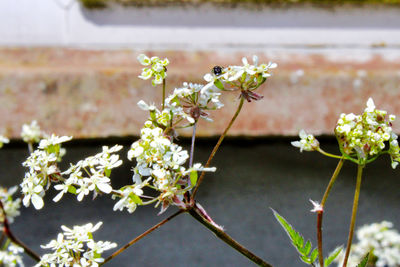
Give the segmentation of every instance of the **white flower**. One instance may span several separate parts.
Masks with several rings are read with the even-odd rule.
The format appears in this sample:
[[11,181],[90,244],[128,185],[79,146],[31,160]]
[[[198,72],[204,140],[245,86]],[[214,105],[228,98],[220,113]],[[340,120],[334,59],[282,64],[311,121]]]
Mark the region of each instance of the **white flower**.
[[318,149],[319,148],[319,144],[318,140],[313,136],[314,135],[308,134],[302,129],[299,133],[299,137],[302,139],[299,141],[294,141],[290,143],[295,147],[296,147],[300,148],[300,152],[305,151],[313,151]]
[[[6,188],[0,187],[0,200],[2,201],[5,214],[7,215],[7,219],[9,223],[13,222],[15,217],[20,215],[20,211],[19,210],[21,201],[22,200],[18,198],[14,200],[13,200],[12,196],[17,190],[17,186],[13,186],[15,187],[12,187],[7,190]],[[4,215],[2,211],[0,214],[0,223],[4,221]]]
[[72,138],[72,136],[62,136],[60,137],[53,134],[51,136],[41,140],[38,147],[40,149],[45,149],[51,146],[52,146],[63,143],[64,142],[70,141]]
[[34,120],[29,124],[24,124],[22,127],[21,136],[24,142],[31,143],[38,143],[42,135],[42,134],[41,130],[36,120]]
[[151,62],[150,58],[149,58],[145,55],[144,54],[140,54],[137,58],[137,59],[142,65],[147,66],[151,64]]
[[72,266],[76,267],[89,266],[98,266],[98,263],[105,261],[100,255],[105,251],[113,248],[117,245],[108,241],[94,241],[92,233],[95,231],[101,226],[102,222],[98,222],[94,227],[91,223],[81,226],[74,226],[72,229],[65,226],[62,226],[63,233],[59,233],[56,240],[52,240],[46,245],[40,247],[47,249],[53,249],[52,253],[43,255],[40,262],[34,267],[45,266]]

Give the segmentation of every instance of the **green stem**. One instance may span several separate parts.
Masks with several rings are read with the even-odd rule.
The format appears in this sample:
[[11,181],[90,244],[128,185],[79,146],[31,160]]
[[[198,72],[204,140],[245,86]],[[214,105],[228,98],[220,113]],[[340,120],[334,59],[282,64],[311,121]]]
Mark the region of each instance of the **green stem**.
[[226,233],[219,227],[218,227],[213,223],[206,219],[202,212],[195,206],[188,211],[191,216],[202,224],[207,228],[213,232],[216,236],[233,248],[243,255],[256,264],[260,266],[267,267],[272,267],[272,265],[268,263],[254,254],[246,248],[236,241]]
[[184,210],[179,210],[179,211],[173,214],[167,218],[150,228],[146,231],[132,240],[130,242],[126,244],[107,258],[106,258],[104,262],[99,265],[103,265],[109,261],[117,256],[129,247],[137,242],[141,239],[160,227],[164,224],[171,220],[178,215],[184,212]]
[[344,156],[335,155],[324,151],[320,148],[318,148],[317,151],[326,156],[333,158],[342,159],[343,157]]
[[193,126],[192,136],[191,143],[190,153],[189,164],[189,168],[192,167],[193,163],[194,155],[194,149],[196,134],[196,130],[197,122],[196,120]]
[[344,160],[345,159],[341,158],[332,176],[324,194],[321,202],[321,206],[324,207],[326,201],[332,188],[332,187],[335,182],[337,177],[340,172],[344,162]]
[[360,192],[362,177],[362,172],[365,165],[358,165],[357,178],[355,193],[354,197],[352,214],[351,219],[347,245],[344,259],[343,263],[343,267],[346,267],[350,252],[354,230],[355,223],[356,219],[358,204]]
[[323,255],[322,238],[322,228],[323,214],[324,210],[323,209],[326,201],[328,197],[333,185],[335,182],[338,175],[339,174],[344,162],[344,158],[341,158],[331,178],[323,196],[321,203],[322,210],[317,213],[317,232],[318,248],[319,262],[320,266],[325,266],[323,265],[324,261]]
[[[215,155],[226,135],[229,130],[238,116],[243,106],[244,102],[244,97],[241,97],[240,102],[236,111],[230,122],[219,139],[217,143],[213,149],[205,165],[205,168],[209,167],[211,161]],[[205,171],[203,171],[200,176],[196,185],[193,191],[193,193],[191,199],[194,200],[194,198],[198,190],[199,185],[201,184],[203,180],[205,175]]]

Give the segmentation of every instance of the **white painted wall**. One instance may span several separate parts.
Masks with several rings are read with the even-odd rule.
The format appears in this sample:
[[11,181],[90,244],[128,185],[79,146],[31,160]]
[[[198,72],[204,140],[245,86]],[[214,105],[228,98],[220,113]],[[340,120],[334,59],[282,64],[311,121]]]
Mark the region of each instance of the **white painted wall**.
[[236,49],[295,48],[306,48],[319,46],[334,48],[367,48],[378,45],[397,50],[400,46],[400,9],[391,8],[368,9],[344,8],[332,10],[310,8],[294,9],[264,9],[260,10],[238,9],[226,9],[204,6],[197,8],[125,8],[117,6],[104,10],[87,10],[80,6],[77,0],[0,0],[0,46],[57,46],[99,48],[172,49],[208,49],[225,48]]

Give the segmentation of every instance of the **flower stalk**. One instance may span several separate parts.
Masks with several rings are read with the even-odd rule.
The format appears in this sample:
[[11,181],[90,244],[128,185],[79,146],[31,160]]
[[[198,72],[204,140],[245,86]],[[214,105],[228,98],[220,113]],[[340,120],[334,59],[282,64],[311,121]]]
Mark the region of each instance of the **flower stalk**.
[[[245,98],[241,97],[240,102],[236,111],[234,115],[226,128],[223,133],[220,137],[217,143],[214,147],[205,165],[205,168],[209,167],[210,164],[212,160],[220,146],[225,137],[238,116],[243,106]],[[192,197],[193,201],[198,190],[199,185],[201,184],[203,180],[205,175],[205,171],[204,170],[201,174],[195,187],[193,190]]]
[[347,245],[343,263],[342,267],[347,267],[347,263],[350,253],[351,246],[354,232],[354,228],[356,219],[359,198],[361,185],[362,177],[362,172],[365,165],[358,165],[357,175],[357,179],[355,193],[354,197],[352,213],[349,231]]
[[3,225],[3,233],[15,244],[23,248],[25,253],[31,257],[31,258],[37,262],[41,261],[40,260],[40,256],[39,256],[34,252],[25,244],[21,241],[15,237],[10,228],[7,217],[2,201],[0,199],[0,208],[4,218]]
[[188,212],[192,217],[198,221],[203,225],[210,230],[219,238],[233,248],[253,262],[259,266],[268,267],[272,267],[272,265],[257,256],[242,245],[235,240],[224,231],[221,227],[217,227],[217,225],[209,220],[204,216],[204,212],[195,205],[190,210],[189,208]]
[[139,240],[143,238],[166,223],[174,218],[180,214],[184,212],[184,210],[180,210],[178,211],[147,230],[146,231],[130,241],[107,258],[104,261],[101,265],[103,265],[117,256],[128,248],[132,245],[139,241]]
[[323,256],[322,237],[322,225],[324,209],[323,209],[330,192],[340,172],[344,162],[344,158],[341,158],[331,178],[323,196],[320,206],[321,206],[321,211],[317,213],[317,230],[318,250],[319,260],[320,266],[324,266],[323,264],[324,260]]

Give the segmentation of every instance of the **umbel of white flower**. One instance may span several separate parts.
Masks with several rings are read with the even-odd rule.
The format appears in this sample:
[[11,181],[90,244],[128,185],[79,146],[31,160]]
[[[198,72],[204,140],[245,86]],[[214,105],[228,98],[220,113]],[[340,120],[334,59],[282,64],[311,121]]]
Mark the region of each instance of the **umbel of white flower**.
[[399,145],[397,140],[397,136],[393,131],[392,124],[395,119],[395,115],[388,115],[386,111],[376,109],[375,105],[371,97],[367,102],[367,106],[361,115],[356,115],[352,113],[348,114],[341,114],[336,127],[335,132],[342,154],[347,158],[360,164],[364,164],[373,161],[382,153],[387,153],[390,155],[392,163],[392,167],[395,168],[400,160]]
[[[134,171],[133,180],[134,184],[130,186],[125,186],[119,190],[120,195],[113,195],[113,198],[120,197],[120,200],[114,205],[114,210],[123,210],[125,207],[130,213],[134,211],[137,205],[144,205],[156,202],[156,206],[162,204],[161,212],[165,211],[167,207],[171,204],[184,207],[183,201],[183,197],[186,192],[193,188],[197,180],[197,171],[215,171],[215,168],[203,168],[200,164],[196,164],[192,167],[187,169],[183,166],[189,157],[188,152],[178,145],[172,142],[172,137],[165,134],[164,129],[155,126],[151,121],[147,121],[141,131],[141,136],[139,140],[133,143],[128,153],[128,160],[136,159],[136,164]],[[148,186],[160,193],[158,197],[146,202],[142,201],[143,192],[142,187]]]
[[0,249],[0,266],[9,267],[24,267],[24,264],[22,260],[22,255],[24,251],[24,249],[11,243],[8,243]]
[[204,80],[208,83],[201,89],[205,91],[214,86],[222,90],[241,90],[241,96],[245,98],[249,103],[253,100],[258,100],[263,97],[253,92],[265,82],[267,78],[271,76],[270,70],[277,67],[277,63],[270,62],[267,64],[258,64],[258,57],[254,55],[253,58],[253,65],[249,64],[247,58],[242,58],[243,66],[230,66],[223,68],[218,66],[214,67],[213,72],[205,75]]
[[[31,202],[36,209],[41,209],[44,205],[43,198],[47,189],[50,188],[51,184],[55,184],[54,189],[60,191],[53,200],[58,202],[66,192],[68,192],[76,195],[79,202],[92,191],[95,196],[100,193],[108,194],[112,192],[111,182],[109,177],[112,169],[121,165],[122,161],[116,153],[123,148],[118,145],[110,148],[104,145],[101,152],[93,156],[88,157],[74,165],[71,164],[70,168],[64,172],[60,171],[57,165],[65,151],[61,147],[61,143],[71,140],[73,138],[65,136],[61,137],[53,135],[41,140],[37,149],[31,153],[27,160],[22,165],[29,168],[21,184],[22,192],[24,196],[23,201],[24,206],[28,207]],[[67,178],[63,178],[64,174]]]
[[22,127],[21,136],[24,142],[31,143],[37,143],[39,142],[41,137],[42,137],[42,132],[36,120],[35,120],[28,124],[24,124]]
[[152,57],[150,58],[143,54],[140,54],[137,58],[139,62],[143,65],[148,67],[142,69],[142,74],[138,77],[144,80],[147,80],[151,78],[155,78],[152,81],[152,85],[155,86],[159,84],[162,84],[163,80],[165,79],[167,75],[166,71],[166,67],[169,63],[169,60],[166,58],[162,60],[160,58],[156,57]]
[[[360,227],[357,231],[357,236],[358,242],[352,245],[349,259],[348,266],[356,266],[363,258],[368,253],[370,253],[368,261],[374,263],[376,267],[395,267],[400,266],[400,235],[398,231],[393,228],[393,224],[387,221],[383,221],[379,223],[374,223]],[[338,266],[342,266],[343,254],[337,258]]]
[[25,173],[25,177],[20,185],[22,189],[22,194],[24,195],[23,202],[24,206],[28,207],[32,201],[32,203],[36,209],[40,209],[44,206],[43,197],[45,194],[45,188],[49,187],[52,180],[57,180],[60,171],[57,166],[57,162],[60,161],[65,152],[61,147],[61,143],[71,140],[73,138],[68,136],[59,137],[54,134],[41,140],[37,149],[31,153],[31,154],[22,165],[30,169]]
[[51,240],[48,244],[40,247],[46,249],[50,249],[54,252],[42,256],[40,262],[35,265],[35,267],[72,266],[89,267],[98,267],[100,263],[104,262],[104,258],[102,258],[102,253],[107,250],[115,248],[118,244],[107,241],[95,241],[93,238],[93,233],[102,225],[102,221],[94,225],[90,223],[80,226],[74,226],[72,229],[65,226],[61,226],[63,233],[59,233],[56,240]]

